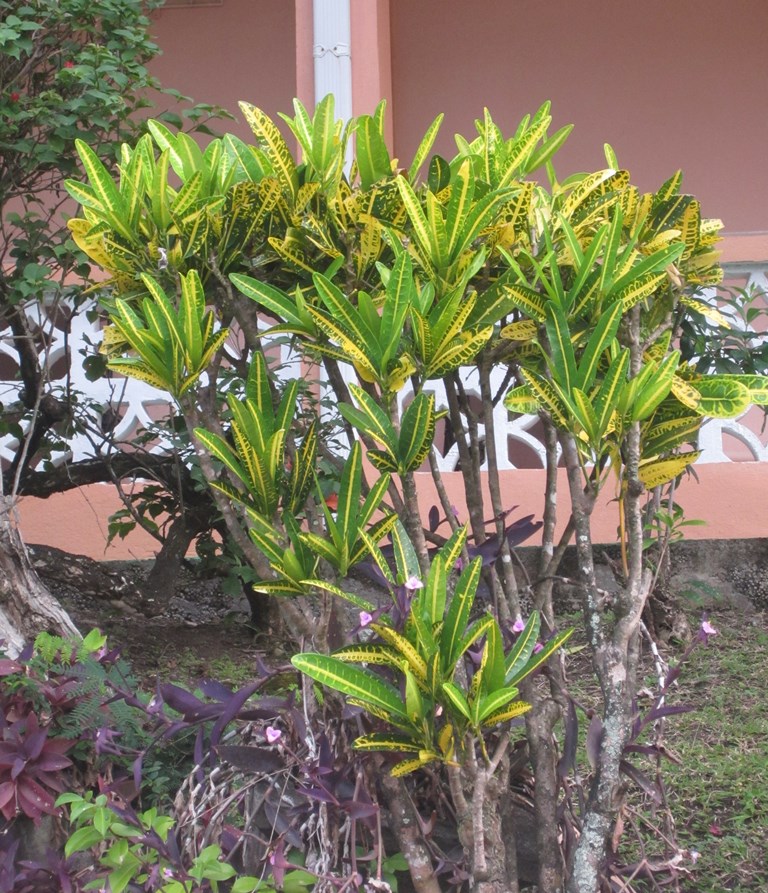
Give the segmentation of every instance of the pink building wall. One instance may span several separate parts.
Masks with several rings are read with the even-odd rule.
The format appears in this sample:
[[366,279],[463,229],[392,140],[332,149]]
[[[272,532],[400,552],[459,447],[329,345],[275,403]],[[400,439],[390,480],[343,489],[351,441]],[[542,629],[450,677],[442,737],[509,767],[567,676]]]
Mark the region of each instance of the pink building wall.
[[453,155],[452,133],[474,134],[473,123],[487,105],[501,129],[510,134],[524,114],[534,112],[545,99],[553,102],[554,125],[576,124],[555,168],[564,174],[603,166],[603,143],[609,141],[641,190],[656,188],[680,166],[685,170],[684,188],[701,199],[704,216],[723,218],[728,233],[768,231],[768,181],[764,152],[768,139],[768,53],[764,50],[768,26],[768,5],[752,0],[547,0],[474,0],[473,4],[450,0],[390,0],[395,149],[400,158],[409,160],[424,129],[440,110],[447,114],[436,150]]

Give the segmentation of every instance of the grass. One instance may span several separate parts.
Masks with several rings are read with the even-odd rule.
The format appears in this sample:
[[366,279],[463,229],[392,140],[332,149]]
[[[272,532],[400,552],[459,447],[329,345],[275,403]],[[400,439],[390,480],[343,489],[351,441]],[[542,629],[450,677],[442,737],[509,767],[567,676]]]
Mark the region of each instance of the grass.
[[681,676],[677,701],[694,705],[696,710],[668,721],[667,743],[682,763],[667,770],[666,777],[671,806],[677,821],[678,838],[684,846],[699,853],[695,876],[682,887],[688,893],[720,893],[724,891],[756,891],[768,889],[768,759],[768,633],[765,614],[748,615],[728,609],[711,618],[721,634],[711,639],[708,646],[695,649]]
[[[691,711],[664,720],[663,743],[674,760],[662,760],[662,778],[674,826],[672,835],[687,854],[680,866],[691,874],[680,873],[679,889],[681,893],[768,892],[768,615],[757,613],[750,615],[720,603],[709,618],[719,633],[692,650],[667,704],[691,706]],[[665,861],[673,852],[651,828],[668,831],[664,814],[640,789],[632,785],[628,797],[623,836],[619,844],[619,857],[624,864],[639,862],[644,856],[651,864]],[[572,657],[569,675],[571,692],[582,704],[601,709],[587,650]],[[650,654],[645,653],[640,686],[657,691],[656,671]],[[629,760],[651,779],[656,777],[656,761],[634,754]],[[586,724],[580,716],[579,768],[585,779],[590,771],[585,759],[584,738]],[[673,665],[685,648],[680,644],[662,648],[663,659]],[[662,890],[660,886],[634,880],[630,890]],[[654,730],[648,729],[640,743],[652,743]],[[689,620],[695,630],[701,615],[691,614]]]

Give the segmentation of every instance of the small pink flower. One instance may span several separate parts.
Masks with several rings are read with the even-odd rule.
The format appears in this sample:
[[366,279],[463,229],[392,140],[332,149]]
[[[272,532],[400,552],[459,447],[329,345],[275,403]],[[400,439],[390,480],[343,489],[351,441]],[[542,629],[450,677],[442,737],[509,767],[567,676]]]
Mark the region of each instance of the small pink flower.
[[282,731],[271,726],[267,726],[265,730],[265,736],[268,743],[273,744],[280,740],[282,736]]
[[538,653],[542,651],[544,647],[542,643],[539,642],[538,641],[534,647],[533,652],[534,654]]
[[413,575],[404,583],[405,588],[412,591],[420,589],[424,587],[423,582],[419,578]]
[[174,877],[174,874],[171,868],[164,868],[163,871],[163,875],[164,877],[169,879]]
[[22,95],[18,92],[14,91],[10,93],[10,97],[11,102],[17,102],[20,100],[21,96]]
[[363,628],[367,627],[373,620],[373,616],[368,611],[362,610],[359,613],[360,627]]
[[66,61],[63,67],[69,69],[74,68],[75,66],[74,62],[70,61]]
[[512,630],[514,633],[518,633],[522,632],[525,628],[525,624],[522,618],[518,617],[512,626]]
[[710,636],[714,636],[719,634],[717,629],[712,626],[706,619],[701,622],[701,630],[705,635]]

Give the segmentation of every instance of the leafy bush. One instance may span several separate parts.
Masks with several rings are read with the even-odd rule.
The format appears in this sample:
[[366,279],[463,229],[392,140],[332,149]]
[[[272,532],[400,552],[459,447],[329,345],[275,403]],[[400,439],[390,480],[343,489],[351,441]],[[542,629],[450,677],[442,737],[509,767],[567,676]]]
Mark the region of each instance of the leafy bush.
[[[252,147],[230,134],[202,148],[156,121],[136,144],[124,147],[116,181],[86,144],[77,143],[87,181],[66,184],[84,211],[68,225],[78,246],[109,273],[104,350],[111,368],[161,387],[175,396],[229,537],[251,566],[257,592],[278,596],[285,630],[302,651],[308,642],[319,655],[298,655],[294,663],[399,730],[362,734],[363,745],[402,749],[396,776],[375,771],[367,797],[384,808],[419,893],[438,893],[437,866],[486,893],[513,889],[516,829],[508,792],[518,769],[509,749],[516,644],[503,638],[517,628],[526,642],[540,617],[545,650],[559,645],[552,592],[567,542],[574,539],[586,639],[603,699],[589,794],[568,800],[570,755],[560,753],[556,732],[563,711],[571,711],[562,663],[552,659],[542,680],[520,679],[535,794],[537,876],[540,892],[593,893],[614,869],[625,780],[624,749],[631,741],[642,616],[654,582],[645,535],[662,495],[697,459],[697,434],[707,416],[728,417],[768,400],[768,379],[758,374],[715,374],[686,360],[675,346],[684,320],[710,312],[699,291],[721,281],[715,248],[721,223],[703,218],[698,200],[682,192],[679,171],[652,193],[641,195],[609,146],[604,170],[559,179],[553,161],[570,128],[553,132],[547,103],[506,138],[486,110],[471,139],[458,135],[453,159],[430,154],[441,118],[431,124],[407,169],[392,159],[384,142],[383,106],[346,124],[336,121],[330,96],[310,115],[300,102],[285,120],[302,148],[297,164],[274,121],[253,105],[241,105],[256,138]],[[507,520],[514,509],[502,482],[505,412],[537,414],[544,434],[547,477],[540,526],[544,545],[534,579],[516,573],[514,551],[521,529]],[[296,383],[272,375],[270,339],[288,335],[313,378],[318,365],[338,410],[343,449],[330,450],[317,433],[324,414],[305,412]],[[597,583],[590,516],[604,488],[615,487],[621,560],[617,590],[607,593]],[[438,786],[450,808],[465,856],[450,866],[424,829],[417,806],[420,778]],[[336,729],[350,710],[302,680],[305,738],[341,741],[329,760],[350,758]],[[388,624],[375,601],[350,592],[345,580],[355,566],[393,586],[396,611]],[[458,454],[465,504],[453,507],[436,451],[438,435]],[[324,818],[318,858],[342,866],[340,813]],[[339,609],[338,598],[351,601],[380,640],[349,647],[350,619]],[[558,465],[563,463],[570,506],[564,535],[556,537]],[[462,613],[473,598],[481,576],[493,616],[480,620]],[[440,507],[423,506],[417,483],[427,464]],[[331,464],[339,481],[332,498],[316,477],[319,459]],[[386,764],[379,754],[358,764],[361,779]],[[412,576],[425,586],[410,602],[403,590]],[[355,162],[345,174],[347,142],[355,134]],[[383,662],[383,677],[349,662]],[[654,559],[660,567],[670,538],[661,535]],[[469,641],[453,648],[454,633]]]

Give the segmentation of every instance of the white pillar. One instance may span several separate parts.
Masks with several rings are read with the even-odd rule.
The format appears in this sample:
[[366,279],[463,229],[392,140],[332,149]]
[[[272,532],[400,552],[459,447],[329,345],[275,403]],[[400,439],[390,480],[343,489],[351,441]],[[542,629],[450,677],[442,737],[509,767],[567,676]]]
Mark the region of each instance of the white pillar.
[[314,32],[313,56],[314,60],[315,98],[316,103],[329,93],[334,94],[336,116],[346,121],[352,117],[352,86],[350,0],[313,0]]

